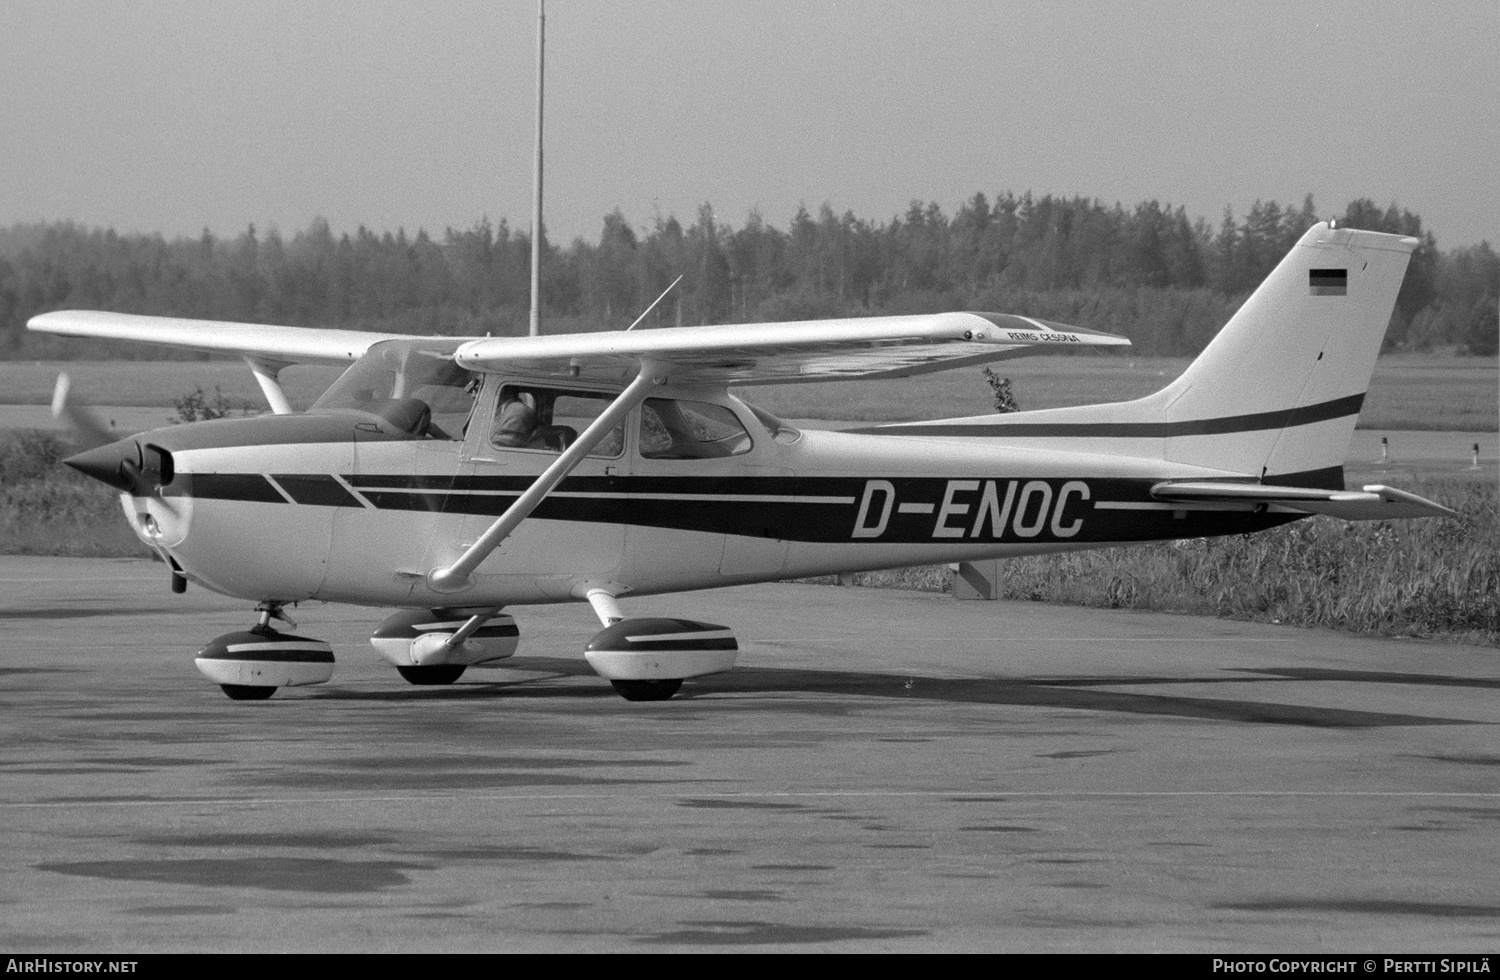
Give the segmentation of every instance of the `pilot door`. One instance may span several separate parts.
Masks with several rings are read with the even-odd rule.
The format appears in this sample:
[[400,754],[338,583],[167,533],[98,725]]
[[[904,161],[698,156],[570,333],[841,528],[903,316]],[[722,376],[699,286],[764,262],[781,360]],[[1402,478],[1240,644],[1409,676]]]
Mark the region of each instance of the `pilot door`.
[[[464,464],[449,494],[445,532],[454,531],[453,541],[433,543],[440,551],[445,544],[453,553],[433,556],[437,563],[454,558],[481,535],[618,396],[618,391],[557,382],[491,378],[464,441]],[[476,575],[557,576],[561,598],[577,577],[607,577],[619,568],[625,547],[622,518],[625,424],[609,433],[476,570]]]

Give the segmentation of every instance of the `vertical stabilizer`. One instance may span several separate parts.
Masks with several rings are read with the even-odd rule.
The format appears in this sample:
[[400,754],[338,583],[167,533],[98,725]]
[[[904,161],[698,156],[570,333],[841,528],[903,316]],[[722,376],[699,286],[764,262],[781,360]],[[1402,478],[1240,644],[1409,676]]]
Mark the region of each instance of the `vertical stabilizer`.
[[1164,454],[1169,460],[1255,475],[1268,481],[1342,486],[1342,465],[1416,238],[1330,227],[1321,222],[1310,229],[1180,378],[1156,396],[1164,406],[1168,433]]

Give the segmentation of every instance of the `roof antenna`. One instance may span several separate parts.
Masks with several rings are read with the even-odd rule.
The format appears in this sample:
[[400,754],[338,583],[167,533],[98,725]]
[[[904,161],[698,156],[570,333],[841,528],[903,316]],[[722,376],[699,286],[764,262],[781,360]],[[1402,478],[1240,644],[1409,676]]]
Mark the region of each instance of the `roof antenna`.
[[640,323],[667,295],[682,279],[684,275],[679,275],[635,321],[624,332],[628,332]]
[[537,71],[536,106],[536,137],[535,141],[530,283],[530,305],[529,336],[538,336],[540,331],[540,273],[542,222],[543,156],[543,127],[545,0],[538,0]]

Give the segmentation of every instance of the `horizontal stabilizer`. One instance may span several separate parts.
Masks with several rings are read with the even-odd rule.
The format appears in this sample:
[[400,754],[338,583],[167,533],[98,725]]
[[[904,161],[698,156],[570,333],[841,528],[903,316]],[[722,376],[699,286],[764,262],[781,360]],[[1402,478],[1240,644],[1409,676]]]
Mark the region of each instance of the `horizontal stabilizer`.
[[1152,496],[1162,501],[1186,504],[1190,510],[1193,504],[1222,504],[1226,503],[1259,504],[1354,521],[1439,516],[1458,517],[1457,512],[1414,494],[1382,485],[1366,485],[1361,492],[1223,482],[1163,482],[1152,487]]

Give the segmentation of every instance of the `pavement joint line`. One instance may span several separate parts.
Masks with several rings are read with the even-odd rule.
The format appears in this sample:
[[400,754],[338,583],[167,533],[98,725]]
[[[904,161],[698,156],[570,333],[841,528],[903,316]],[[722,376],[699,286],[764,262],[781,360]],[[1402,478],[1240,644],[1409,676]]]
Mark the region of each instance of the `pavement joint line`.
[[[1001,800],[1012,799],[1203,798],[1266,798],[1491,799],[1500,801],[1500,791],[1410,791],[1218,790],[1026,791],[983,791],[949,789],[916,791],[835,791],[727,793],[709,791],[637,796],[639,802],[691,799],[753,800],[768,799],[832,799],[925,798],[955,796]],[[419,796],[367,796],[252,798],[222,797],[183,798],[168,800],[92,800],[0,803],[0,810],[100,807],[201,806],[205,805],[272,806],[387,803],[503,802],[522,803],[554,801],[620,800],[626,794],[611,793],[523,794],[426,794]]]

